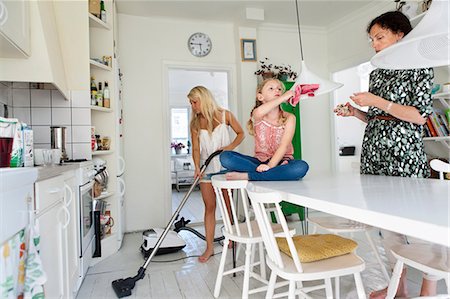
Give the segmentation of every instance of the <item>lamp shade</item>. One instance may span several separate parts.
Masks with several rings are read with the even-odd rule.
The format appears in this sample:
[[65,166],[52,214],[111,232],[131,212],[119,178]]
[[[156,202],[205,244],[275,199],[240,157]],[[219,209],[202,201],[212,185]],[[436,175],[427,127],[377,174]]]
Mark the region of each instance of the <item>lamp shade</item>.
[[450,13],[449,6],[449,0],[433,0],[429,9],[421,21],[413,30],[397,43],[381,51],[372,57],[371,62],[374,66],[385,69],[408,69],[432,67],[442,66],[450,64],[450,36],[449,17]]
[[[296,81],[294,85],[291,89],[295,89],[295,86],[301,84],[301,85],[308,84],[318,84],[319,87],[314,93],[315,96],[325,94],[339,88],[343,86],[343,84],[324,79],[315,74],[308,70],[304,61],[301,61],[301,72]],[[304,99],[309,98],[308,94],[303,94],[299,99]]]

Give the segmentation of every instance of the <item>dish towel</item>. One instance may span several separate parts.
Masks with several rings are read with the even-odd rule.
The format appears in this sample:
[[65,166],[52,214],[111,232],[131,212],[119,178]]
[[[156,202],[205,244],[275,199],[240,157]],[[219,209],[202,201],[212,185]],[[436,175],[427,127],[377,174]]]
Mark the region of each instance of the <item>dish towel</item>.
[[28,245],[28,252],[26,261],[25,272],[24,295],[24,299],[40,299],[45,298],[44,293],[43,286],[47,279],[46,275],[42,266],[42,263],[39,254],[39,249],[40,237],[38,229],[38,221],[30,223],[30,235]]
[[24,282],[25,246],[25,230],[23,229],[6,242],[0,246],[0,298],[15,299],[23,293]]
[[319,88],[319,84],[299,84],[295,86],[295,96],[289,99],[288,101],[292,106],[296,106],[300,100],[300,96],[304,94],[306,94],[310,97],[316,96],[315,95],[315,91]]

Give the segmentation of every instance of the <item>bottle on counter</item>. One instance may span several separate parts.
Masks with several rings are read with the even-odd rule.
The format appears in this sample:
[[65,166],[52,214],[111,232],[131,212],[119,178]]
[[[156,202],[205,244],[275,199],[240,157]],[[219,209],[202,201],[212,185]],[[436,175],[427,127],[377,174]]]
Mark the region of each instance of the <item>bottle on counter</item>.
[[95,81],[95,77],[93,76],[91,76],[91,89],[90,87],[91,93],[91,104],[92,106],[96,106],[97,104],[97,87]]
[[106,23],[106,13],[104,3],[104,1],[102,0],[100,2],[100,19],[104,22]]
[[110,93],[107,80],[104,84],[103,97],[103,107],[108,108],[110,108]]
[[103,107],[103,97],[102,84],[100,81],[98,84],[97,99],[96,97],[97,102],[97,106],[102,107]]

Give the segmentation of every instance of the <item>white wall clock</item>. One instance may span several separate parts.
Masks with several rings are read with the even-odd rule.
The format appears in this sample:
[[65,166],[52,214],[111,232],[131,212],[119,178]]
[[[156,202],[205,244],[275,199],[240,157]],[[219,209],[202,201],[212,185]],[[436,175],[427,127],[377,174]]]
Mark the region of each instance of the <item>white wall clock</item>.
[[188,40],[188,48],[192,55],[193,55],[197,57],[203,57],[209,54],[211,50],[212,46],[212,44],[211,40],[208,35],[204,33],[198,32],[191,35]]

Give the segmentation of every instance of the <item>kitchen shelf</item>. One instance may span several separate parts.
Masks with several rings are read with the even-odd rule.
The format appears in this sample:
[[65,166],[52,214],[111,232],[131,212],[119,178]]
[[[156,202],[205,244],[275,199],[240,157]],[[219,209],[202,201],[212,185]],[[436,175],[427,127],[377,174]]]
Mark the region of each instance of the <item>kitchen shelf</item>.
[[109,71],[113,70],[112,69],[111,67],[98,62],[92,59],[89,60],[91,66],[104,70]]
[[424,137],[423,140],[426,141],[431,141],[438,142],[445,146],[446,148],[450,150],[450,136],[443,136],[439,137]]
[[114,152],[113,150],[100,150],[96,151],[93,151],[92,154],[93,156],[104,155],[108,155]]
[[92,106],[91,104],[91,110],[97,111],[110,113],[114,111],[113,110],[112,108],[108,108],[96,106]]
[[94,198],[94,200],[98,200],[110,197],[110,196],[114,195],[115,192],[111,191],[107,191],[109,192],[103,193],[99,196]]
[[104,22],[94,15],[90,13],[89,14],[89,26],[92,27],[101,28],[103,29],[110,30],[111,28],[108,24]]
[[432,98],[435,99],[450,99],[450,92],[444,92],[442,93],[437,93],[432,95]]

